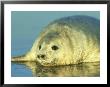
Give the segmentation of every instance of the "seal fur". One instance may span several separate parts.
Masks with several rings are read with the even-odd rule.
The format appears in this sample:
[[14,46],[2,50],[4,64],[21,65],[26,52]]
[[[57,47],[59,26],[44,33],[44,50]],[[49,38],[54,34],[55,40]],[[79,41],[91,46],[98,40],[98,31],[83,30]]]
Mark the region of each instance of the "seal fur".
[[12,58],[12,61],[35,61],[39,63],[44,66],[53,66],[62,65],[77,64],[85,62],[97,62],[101,60],[99,60],[100,54],[100,25],[99,20],[92,17],[86,16],[68,16],[70,17],[65,17],[54,21],[49,24],[45,27],[43,32],[41,32],[41,33],[34,43],[31,49],[24,57]]

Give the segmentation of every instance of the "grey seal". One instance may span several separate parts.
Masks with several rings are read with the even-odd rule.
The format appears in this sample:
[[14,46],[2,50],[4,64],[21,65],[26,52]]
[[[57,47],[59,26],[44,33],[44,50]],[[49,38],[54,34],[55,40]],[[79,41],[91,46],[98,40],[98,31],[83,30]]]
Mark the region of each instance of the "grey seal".
[[35,61],[44,66],[53,66],[64,65],[77,64],[85,62],[99,62],[100,60],[100,22],[98,19],[88,16],[80,15],[76,15],[78,16],[70,16],[61,18],[54,21],[47,25],[36,40],[35,41],[32,47],[29,52],[28,52],[23,56],[12,58],[12,61]]

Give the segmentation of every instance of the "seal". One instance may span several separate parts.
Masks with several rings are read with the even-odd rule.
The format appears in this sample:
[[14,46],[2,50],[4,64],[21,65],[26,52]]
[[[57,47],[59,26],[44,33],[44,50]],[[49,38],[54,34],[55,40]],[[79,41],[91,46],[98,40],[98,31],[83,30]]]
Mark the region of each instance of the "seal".
[[12,61],[35,61],[44,66],[53,66],[64,65],[77,64],[85,62],[99,62],[100,60],[100,22],[98,19],[88,16],[80,15],[76,15],[78,16],[70,16],[61,18],[54,21],[47,25],[36,40],[35,41],[32,47],[29,52],[28,52],[23,56],[12,58]]

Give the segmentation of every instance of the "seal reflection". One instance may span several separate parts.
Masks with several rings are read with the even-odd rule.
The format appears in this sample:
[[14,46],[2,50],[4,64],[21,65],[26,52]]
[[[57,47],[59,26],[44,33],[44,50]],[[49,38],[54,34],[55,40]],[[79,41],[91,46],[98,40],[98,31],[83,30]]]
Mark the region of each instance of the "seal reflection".
[[[34,77],[99,77],[100,75],[100,64],[99,62],[93,63],[85,63],[74,65],[62,66],[58,66],[46,67],[42,66],[35,62],[12,62],[13,64],[22,65],[26,67],[22,67],[30,70],[31,70],[33,78]],[[19,67],[16,67],[16,69],[19,69]]]

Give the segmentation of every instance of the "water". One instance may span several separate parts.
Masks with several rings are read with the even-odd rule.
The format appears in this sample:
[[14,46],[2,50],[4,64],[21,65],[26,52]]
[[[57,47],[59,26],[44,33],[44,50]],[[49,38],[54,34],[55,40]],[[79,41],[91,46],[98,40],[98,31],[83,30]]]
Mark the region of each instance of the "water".
[[60,66],[48,67],[44,67],[39,65],[35,62],[13,62],[12,65],[12,76],[21,77],[99,77],[100,75],[100,63],[84,63],[76,65]]

